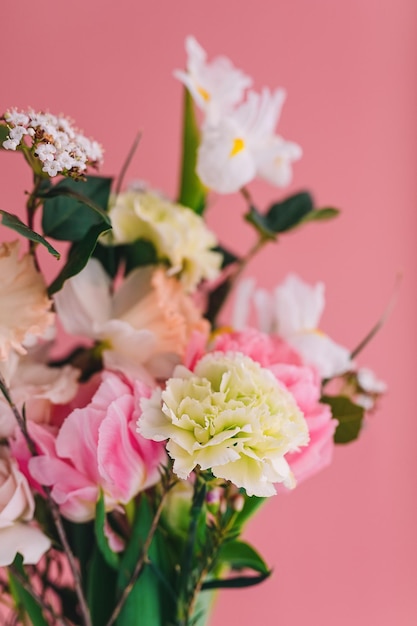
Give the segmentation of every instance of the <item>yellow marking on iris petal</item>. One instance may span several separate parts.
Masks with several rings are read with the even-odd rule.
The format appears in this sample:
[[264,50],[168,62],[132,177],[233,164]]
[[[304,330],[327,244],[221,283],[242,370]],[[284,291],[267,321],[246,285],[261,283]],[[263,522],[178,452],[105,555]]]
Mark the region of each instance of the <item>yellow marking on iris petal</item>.
[[234,138],[232,149],[229,156],[232,157],[239,153],[241,151],[245,148],[245,143],[243,139],[241,138]]
[[208,102],[211,98],[211,97],[208,91],[206,91],[203,87],[199,86],[197,88],[198,93],[201,95],[205,102]]

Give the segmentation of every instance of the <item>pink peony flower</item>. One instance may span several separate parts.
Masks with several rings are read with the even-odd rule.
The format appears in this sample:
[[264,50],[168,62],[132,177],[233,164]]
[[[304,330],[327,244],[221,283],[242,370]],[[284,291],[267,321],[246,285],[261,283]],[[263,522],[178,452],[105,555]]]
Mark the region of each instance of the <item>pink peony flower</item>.
[[0,290],[1,296],[0,319],[0,361],[6,360],[12,348],[22,355],[26,353],[23,343],[28,333],[39,337],[52,323],[55,315],[50,311],[51,303],[46,294],[46,286],[42,276],[37,272],[32,257],[27,253],[19,260],[19,241],[0,244]]
[[8,449],[4,446],[0,446],[0,567],[11,565],[17,553],[22,554],[25,563],[36,564],[42,556],[50,547],[50,541],[39,529],[26,523],[32,520],[35,506],[33,497],[26,479],[18,469],[16,461],[10,457]]
[[249,329],[241,332],[225,333],[217,337],[214,348],[225,352],[230,351],[237,351],[247,355],[268,369],[283,383],[293,396],[298,406],[303,413],[308,426],[310,437],[309,443],[298,451],[289,453],[286,458],[297,481],[301,481],[313,475],[331,463],[334,445],[333,436],[337,423],[332,417],[331,411],[328,405],[320,403],[321,388],[319,375],[313,367],[307,365],[303,365],[303,361],[293,348],[277,336],[270,336],[253,329]]
[[103,491],[107,510],[113,510],[120,504],[126,504],[138,493],[157,483],[160,477],[159,466],[166,459],[164,446],[142,438],[134,429],[138,417],[137,408],[142,397],[149,397],[152,390],[138,380],[133,384],[113,373],[105,372],[102,376],[102,382],[90,402],[83,408],[78,408],[71,412],[56,433],[53,429],[36,424],[30,424],[30,431],[39,448],[40,455],[29,460],[28,467],[31,477],[40,484],[52,487],[51,494],[60,507],[62,514],[72,521],[83,522],[94,518],[99,492]]

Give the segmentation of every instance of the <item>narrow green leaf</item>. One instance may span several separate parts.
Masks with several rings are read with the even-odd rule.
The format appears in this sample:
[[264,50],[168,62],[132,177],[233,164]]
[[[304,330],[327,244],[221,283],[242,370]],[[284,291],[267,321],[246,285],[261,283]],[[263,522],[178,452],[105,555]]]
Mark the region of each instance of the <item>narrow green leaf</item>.
[[306,192],[302,192],[287,198],[281,202],[273,204],[268,210],[265,217],[266,223],[274,233],[286,232],[299,224],[309,213],[313,211],[313,201],[311,195]]
[[71,179],[64,179],[47,191],[38,195],[44,200],[42,219],[42,229],[45,234],[55,239],[74,242],[82,240],[92,226],[102,223],[111,226],[110,220],[106,212],[111,188],[112,179],[108,178],[91,176],[84,182]]
[[117,572],[109,566],[102,553],[97,546],[94,546],[93,555],[89,564],[87,580],[87,600],[94,626],[105,626],[109,619],[116,603],[115,595],[117,576]]
[[[161,598],[160,582],[157,575],[149,566],[145,565],[140,576],[136,581],[116,622],[117,626],[132,626],[140,621],[141,626],[165,626],[164,616],[164,607]],[[142,496],[136,512],[130,540],[121,561],[117,582],[119,593],[123,591],[129,583],[143,545],[152,523],[153,514],[146,496]],[[158,549],[155,541],[153,541],[149,553],[149,559],[158,564]],[[162,596],[166,598],[166,592]]]
[[266,498],[259,497],[255,496],[247,496],[246,492],[242,493],[245,500],[243,508],[239,513],[236,519],[235,525],[240,531],[246,523],[256,512],[260,507],[266,500]]
[[249,544],[240,540],[234,540],[223,544],[219,552],[218,557],[219,563],[228,565],[232,570],[251,569],[256,572],[264,574],[269,574],[269,568],[263,559],[255,549]]
[[[29,592],[25,590],[25,589],[9,568],[9,582],[12,595],[18,608],[22,609],[29,617],[33,626],[48,626],[48,623],[45,618],[41,607]],[[27,579],[27,577],[23,567],[23,558],[18,554],[15,559],[13,565],[23,578]]]
[[203,583],[202,590],[209,590],[225,588],[241,588],[253,586],[259,584],[265,580],[270,576],[272,572],[268,571],[267,573],[264,573],[253,576],[243,576],[233,577],[226,579],[210,579]]
[[184,89],[183,129],[182,162],[180,188],[178,202],[183,205],[193,209],[196,213],[200,214],[204,213],[206,194],[206,190],[196,173],[197,152],[200,141],[200,135],[196,121],[194,105],[192,98],[187,89]]
[[338,424],[334,436],[335,443],[342,444],[348,443],[357,439],[361,430],[364,414],[364,408],[353,403],[348,397],[342,396],[322,396],[321,401],[331,406],[333,418],[337,420]]
[[212,249],[214,250],[212,251],[219,252],[223,255],[222,268],[224,268],[235,262],[239,261],[239,257],[238,257],[233,253],[229,250],[225,248],[222,246],[218,246]]
[[91,227],[82,240],[75,242],[72,246],[69,252],[67,263],[49,287],[48,290],[49,295],[52,295],[61,289],[66,280],[79,273],[84,268],[93,252],[100,234],[108,230],[108,226],[102,222]]
[[245,214],[245,220],[252,224],[254,226],[261,236],[267,239],[276,239],[276,232],[271,226],[266,216],[262,214],[253,206],[251,206],[247,214]]
[[120,563],[120,559],[119,555],[111,550],[106,536],[104,532],[104,528],[106,520],[106,512],[103,492],[101,492],[96,506],[95,527],[95,534],[98,547],[103,557],[109,566],[115,569],[117,569]]
[[47,240],[24,224],[18,217],[3,210],[0,210],[2,217],[1,224],[13,230],[27,239],[38,243],[44,246],[55,258],[60,259],[60,253],[56,249],[51,246]]
[[340,214],[340,210],[335,208],[329,207],[325,207],[327,208],[317,209],[311,211],[304,216],[300,222],[302,224],[313,221],[324,221],[336,218]]

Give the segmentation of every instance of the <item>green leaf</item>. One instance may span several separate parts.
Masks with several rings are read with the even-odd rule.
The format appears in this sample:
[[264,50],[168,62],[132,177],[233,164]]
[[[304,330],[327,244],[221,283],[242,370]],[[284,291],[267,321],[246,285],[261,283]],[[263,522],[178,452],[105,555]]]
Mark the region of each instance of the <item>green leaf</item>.
[[39,234],[32,230],[21,221],[18,217],[3,210],[0,210],[2,217],[1,221],[2,225],[11,229],[18,233],[27,239],[38,243],[44,246],[52,255],[58,259],[60,258],[60,253],[54,248]]
[[[48,623],[43,615],[42,608],[29,592],[28,593],[10,569],[9,570],[9,580],[11,592],[17,606],[22,609],[29,617],[33,626],[48,626]],[[23,560],[20,554],[18,554],[15,559],[13,565],[20,575],[27,580],[27,577],[23,567]]]
[[239,261],[239,257],[238,257],[233,253],[222,246],[218,246],[214,248],[213,247],[213,251],[221,253],[223,257],[222,266],[222,268],[224,268],[235,262]]
[[271,226],[266,216],[262,214],[253,206],[251,206],[249,212],[244,216],[246,221],[252,224],[263,238],[268,239],[276,239],[276,232]]
[[[139,615],[141,626],[164,626],[168,623],[163,614],[169,604],[166,592],[162,593],[159,578],[149,566],[145,565],[140,576],[135,582],[116,622],[117,626],[131,626],[139,621]],[[124,553],[121,561],[117,583],[119,594],[123,591],[129,583],[142,549],[143,544],[149,532],[152,522],[153,514],[147,498],[143,495],[137,508],[135,518],[129,543]],[[149,559],[157,564],[159,560],[158,547],[154,539],[149,551]]]
[[158,256],[154,245],[149,241],[144,239],[140,239],[131,244],[122,246],[121,247],[121,253],[125,260],[125,273],[128,273],[137,267],[142,267],[148,265],[155,265],[158,261]]
[[353,403],[348,397],[342,396],[322,396],[321,401],[331,406],[333,418],[339,422],[334,435],[334,439],[335,443],[342,444],[348,443],[357,439],[361,430],[364,414],[364,408]]
[[243,508],[239,513],[236,519],[235,523],[235,527],[241,530],[248,520],[249,518],[253,516],[260,507],[266,500],[266,498],[259,497],[255,496],[247,496],[246,492],[243,492],[242,494],[245,500]]
[[179,203],[192,209],[198,214],[202,214],[205,207],[206,189],[200,180],[196,173],[197,152],[200,141],[200,135],[196,120],[193,99],[186,88],[184,94],[183,125],[182,167],[181,172],[180,191],[178,201]]
[[270,576],[272,572],[268,571],[270,572],[260,574],[253,576],[243,576],[233,577],[225,579],[210,579],[204,582],[202,586],[202,590],[208,590],[226,588],[241,588],[253,586],[259,584],[265,580]]
[[3,146],[3,142],[6,141],[9,135],[9,131],[10,133],[8,126],[3,123],[0,123],[0,149],[4,149]]
[[111,550],[106,536],[104,532],[104,528],[106,520],[106,512],[103,492],[101,491],[99,499],[96,506],[95,527],[95,534],[98,547],[103,557],[109,566],[115,569],[118,568],[120,561],[119,555]]
[[281,202],[273,204],[266,213],[265,220],[270,229],[275,233],[285,232],[297,226],[309,213],[313,211],[313,201],[311,195],[306,192],[302,192],[288,198]]
[[49,295],[52,295],[61,289],[66,280],[79,273],[84,268],[93,252],[100,234],[108,230],[108,225],[103,222],[92,226],[83,239],[74,243],[71,248],[68,255],[67,263],[49,287],[48,290]]
[[111,188],[112,179],[108,178],[91,176],[84,182],[68,178],[61,181],[49,190],[38,195],[45,199],[42,218],[42,229],[46,235],[58,240],[71,241],[80,241],[93,226],[104,223],[111,227],[110,220],[106,212]]
[[340,210],[335,208],[329,207],[320,209],[316,209],[306,214],[299,224],[302,224],[313,221],[324,221],[336,218],[340,214]]
[[105,626],[109,619],[115,606],[116,602],[115,594],[117,577],[117,572],[109,566],[102,553],[95,545],[93,555],[89,565],[87,580],[87,600],[94,626]]
[[252,546],[245,542],[240,540],[234,540],[223,544],[219,552],[218,557],[219,563],[224,564],[234,570],[250,569],[261,574],[269,574],[270,570],[263,559],[259,554]]

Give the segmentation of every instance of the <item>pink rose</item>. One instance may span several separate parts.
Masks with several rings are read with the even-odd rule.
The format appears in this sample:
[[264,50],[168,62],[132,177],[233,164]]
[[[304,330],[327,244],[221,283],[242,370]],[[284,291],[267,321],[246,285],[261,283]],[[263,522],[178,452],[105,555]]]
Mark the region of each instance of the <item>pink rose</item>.
[[113,373],[105,372],[102,376],[102,382],[90,402],[82,408],[75,408],[64,421],[56,434],[52,429],[36,424],[30,424],[30,431],[39,448],[40,455],[30,459],[28,466],[31,477],[40,484],[52,487],[51,494],[60,507],[62,514],[72,521],[81,522],[94,518],[99,493],[102,489],[107,510],[114,510],[119,504],[126,504],[138,493],[157,483],[160,477],[159,466],[165,459],[165,449],[163,445],[142,438],[135,429],[141,397],[149,397],[152,390],[139,381],[133,383]]
[[23,554],[24,563],[36,564],[42,556],[50,547],[50,541],[40,530],[27,524],[33,517],[34,511],[34,500],[26,479],[19,470],[16,461],[10,457],[8,449],[4,446],[0,446],[0,567],[12,564],[17,553]]
[[224,351],[235,351],[242,352],[272,371],[278,380],[282,382],[294,397],[306,420],[309,429],[310,439],[309,443],[298,451],[288,454],[286,458],[297,481],[301,481],[313,475],[331,463],[334,446],[333,436],[337,423],[332,417],[331,411],[329,406],[320,402],[321,390],[321,381],[317,371],[312,367],[304,364],[297,352],[278,336],[270,336],[253,329],[249,329],[241,332],[225,333],[216,338],[214,349]]

